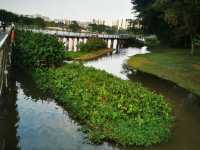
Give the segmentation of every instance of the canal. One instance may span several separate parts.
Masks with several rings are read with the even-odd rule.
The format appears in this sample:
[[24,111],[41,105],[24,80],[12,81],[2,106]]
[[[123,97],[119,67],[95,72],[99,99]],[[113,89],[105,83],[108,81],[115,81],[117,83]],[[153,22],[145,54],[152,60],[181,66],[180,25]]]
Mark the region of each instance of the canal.
[[10,93],[7,101],[5,105],[4,111],[0,112],[0,124],[1,122],[0,131],[0,150],[6,149],[11,150],[19,149],[24,150],[198,150],[200,146],[200,135],[198,131],[200,131],[200,99],[183,89],[178,87],[174,84],[164,80],[162,80],[153,76],[142,73],[135,73],[127,69],[126,61],[130,56],[147,52],[144,48],[140,49],[136,48],[130,48],[126,49],[122,49],[112,54],[99,59],[85,63],[86,66],[90,66],[107,71],[125,80],[137,81],[142,84],[147,88],[163,95],[169,102],[173,108],[176,121],[174,127],[171,139],[166,143],[147,148],[137,147],[124,148],[116,147],[106,142],[102,144],[98,145],[91,144],[86,135],[80,130],[81,126],[74,120],[72,116],[52,99],[43,95],[37,88],[29,75],[18,70],[13,70],[13,76],[11,79]]

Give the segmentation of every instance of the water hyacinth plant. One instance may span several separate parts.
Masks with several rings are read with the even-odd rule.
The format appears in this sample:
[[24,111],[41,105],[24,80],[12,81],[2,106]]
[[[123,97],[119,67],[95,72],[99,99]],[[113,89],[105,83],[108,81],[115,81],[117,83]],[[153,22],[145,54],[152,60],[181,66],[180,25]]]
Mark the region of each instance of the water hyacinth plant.
[[164,99],[163,97],[147,90],[137,83],[133,83],[129,81],[125,81],[111,75],[103,71],[101,71],[91,68],[85,67],[80,64],[68,64],[64,66],[56,69],[37,69],[33,73],[34,78],[39,86],[45,91],[51,91],[57,101],[71,110],[74,115],[83,123],[86,125],[86,130],[90,139],[94,142],[99,143],[105,140],[113,141],[122,145],[144,145],[146,146],[162,142],[168,139],[169,137],[173,120],[171,107],[169,105]]

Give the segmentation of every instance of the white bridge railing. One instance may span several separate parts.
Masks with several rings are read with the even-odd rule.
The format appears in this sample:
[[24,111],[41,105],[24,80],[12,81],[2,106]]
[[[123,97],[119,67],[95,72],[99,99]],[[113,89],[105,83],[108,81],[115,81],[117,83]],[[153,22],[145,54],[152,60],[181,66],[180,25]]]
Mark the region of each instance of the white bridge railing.
[[62,37],[75,37],[86,38],[95,37],[99,38],[112,39],[125,39],[134,38],[138,38],[142,37],[141,35],[125,34],[107,34],[91,33],[87,33],[71,32],[63,31],[49,30],[33,29],[25,29],[27,30],[39,33],[43,33],[52,35],[56,35]]
[[0,94],[1,96],[4,87],[8,88],[8,68],[11,63],[11,41],[10,36],[12,29],[10,28],[8,29],[6,34],[4,34],[2,39],[0,39]]

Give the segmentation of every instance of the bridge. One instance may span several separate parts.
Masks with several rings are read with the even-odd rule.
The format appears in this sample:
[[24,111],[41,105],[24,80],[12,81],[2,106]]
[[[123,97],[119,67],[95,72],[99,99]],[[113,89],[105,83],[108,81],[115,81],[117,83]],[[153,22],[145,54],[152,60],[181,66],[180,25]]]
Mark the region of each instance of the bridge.
[[[66,50],[71,51],[79,51],[78,47],[77,46],[80,42],[86,43],[88,39],[94,38],[103,39],[107,44],[107,48],[117,49],[122,48],[123,48],[126,41],[131,38],[142,39],[142,36],[138,35],[120,34],[116,34],[112,35],[106,34],[88,33],[78,33],[63,31],[47,30],[43,30],[31,29],[32,30],[31,31],[39,33],[49,34],[50,35],[54,35],[58,36],[59,40],[59,41],[63,42]],[[27,30],[31,30],[29,29],[27,29]]]

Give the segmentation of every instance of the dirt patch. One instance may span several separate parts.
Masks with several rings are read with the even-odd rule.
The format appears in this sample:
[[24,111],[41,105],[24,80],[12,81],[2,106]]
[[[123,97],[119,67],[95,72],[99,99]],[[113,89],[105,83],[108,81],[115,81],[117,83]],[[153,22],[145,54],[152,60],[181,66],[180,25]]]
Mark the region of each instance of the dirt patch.
[[196,70],[200,70],[200,64],[193,64],[192,67]]

